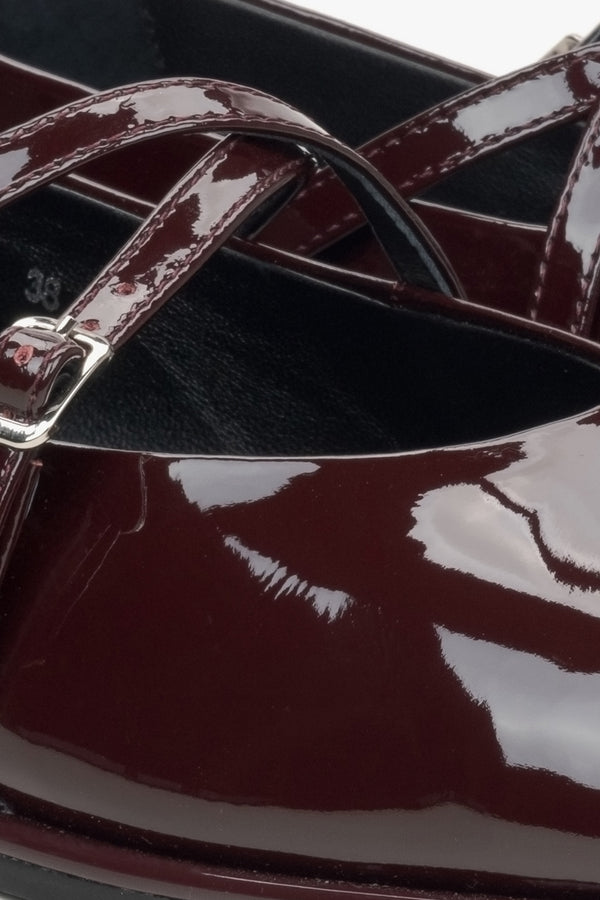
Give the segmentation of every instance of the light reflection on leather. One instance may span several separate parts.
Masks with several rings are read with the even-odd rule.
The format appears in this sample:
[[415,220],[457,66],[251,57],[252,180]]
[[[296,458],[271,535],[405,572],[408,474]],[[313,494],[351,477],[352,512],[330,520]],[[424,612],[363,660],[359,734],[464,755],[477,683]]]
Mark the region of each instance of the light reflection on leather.
[[178,460],[169,464],[168,471],[173,481],[179,484],[188,501],[204,511],[214,508],[252,502],[273,496],[289,485],[291,481],[299,476],[316,472],[320,468],[316,463],[299,460],[257,460],[209,459],[199,460],[193,458]]
[[18,149],[5,152],[0,155],[0,185],[4,184],[9,185],[14,178],[18,177],[20,172],[26,167],[30,160],[30,154],[28,148],[20,148]]
[[550,661],[535,655],[464,635],[436,626],[444,659],[474,701],[489,711],[495,733],[507,764],[511,767],[540,769],[562,775],[586,787],[600,790],[600,769],[598,765],[600,750],[600,673],[566,672]]
[[600,431],[595,420],[577,423],[569,421],[531,432],[520,442],[521,458],[482,478],[479,484],[453,484],[426,492],[413,507],[414,526],[409,535],[425,544],[425,558],[447,568],[472,575],[481,580],[583,611],[596,617],[600,616],[600,588],[596,585],[600,570],[600,516],[600,487],[597,479],[590,476],[600,457]]

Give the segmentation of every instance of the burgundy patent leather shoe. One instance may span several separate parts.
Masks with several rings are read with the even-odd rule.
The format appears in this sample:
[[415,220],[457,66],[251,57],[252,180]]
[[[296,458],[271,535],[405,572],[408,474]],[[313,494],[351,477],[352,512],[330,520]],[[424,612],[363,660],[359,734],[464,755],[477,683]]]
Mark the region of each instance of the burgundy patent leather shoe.
[[[0,625],[0,891],[15,898],[217,898],[446,900],[450,897],[596,897],[600,886],[598,655],[595,629],[600,588],[597,479],[600,415],[600,347],[586,339],[453,299],[454,275],[425,228],[371,165],[280,101],[231,84],[185,79],[126,88],[87,98],[0,135],[0,241],[5,329],[0,338],[0,526],[3,574]],[[352,187],[396,266],[406,261],[426,289],[356,277],[352,289],[329,284],[319,264],[305,263],[310,277],[257,257],[215,251],[235,230],[281,199],[311,164],[296,142],[322,155]],[[130,218],[59,188],[30,191],[115,147],[199,128],[249,134],[223,140],[183,177],[135,234]]]

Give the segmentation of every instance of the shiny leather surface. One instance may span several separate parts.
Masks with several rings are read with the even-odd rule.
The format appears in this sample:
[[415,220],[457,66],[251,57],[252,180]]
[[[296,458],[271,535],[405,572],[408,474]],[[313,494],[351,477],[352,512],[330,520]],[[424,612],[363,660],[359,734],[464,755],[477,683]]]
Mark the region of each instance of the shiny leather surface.
[[[101,836],[104,822],[118,823],[122,837],[161,849],[173,840],[196,843],[202,855],[250,859],[255,866],[275,857],[280,867],[309,865],[318,871],[379,879],[402,877],[449,888],[474,871],[489,889],[504,891],[514,878],[547,880],[554,888],[600,883],[596,763],[598,657],[594,635],[599,584],[594,483],[600,413],[594,413],[485,445],[372,459],[230,460],[141,456],[55,446],[47,453],[43,478],[8,575],[3,599],[0,764],[5,800],[17,812],[41,810],[52,819]],[[27,565],[31,545],[55,562],[51,568]]]
[[[307,896],[314,900],[334,900],[341,896],[351,900],[366,900],[384,897],[400,900],[457,900],[456,892],[422,890],[400,887],[353,883],[296,876],[282,876],[239,868],[235,869],[155,856],[96,842],[93,863],[89,858],[89,842],[67,832],[60,834],[55,830],[36,828],[33,823],[15,818],[11,821],[0,819],[0,850],[9,853],[12,847],[18,846],[20,854],[28,857],[25,862],[6,855],[0,855],[0,877],[14,896],[25,897],[37,880],[39,895],[50,900],[79,900],[87,896],[86,889],[97,900],[119,900],[131,890],[146,891],[144,895],[149,900],[161,900],[165,897],[187,900],[198,897],[214,900],[218,897],[240,898],[254,896],[299,900]],[[494,900],[491,894],[478,892],[467,895],[473,900]]]
[[[90,195],[96,185],[119,192],[121,205],[134,195],[153,204],[159,201],[178,179],[195,164],[202,154],[214,146],[217,141],[215,136],[195,133],[145,141],[142,152],[138,147],[122,150],[97,158],[65,178],[65,183]],[[0,56],[0,77],[4,86],[0,96],[0,131],[12,129],[31,119],[88,95],[91,91],[83,86],[13,60]],[[150,209],[137,206],[132,211],[144,217]]]
[[76,302],[72,310],[73,318],[86,330],[102,337],[115,349],[131,337],[215,251],[265,199],[281,190],[291,180],[298,179],[308,162],[302,153],[286,154],[285,150],[265,142],[227,138],[180,182]]
[[[520,313],[525,310],[530,299],[531,279],[543,238],[543,229],[530,225],[494,220],[456,209],[452,210],[430,203],[421,203],[418,198],[413,200],[414,207],[451,260],[467,296],[474,301]],[[95,160],[82,167],[83,182],[76,174],[67,175],[68,181],[75,189],[143,216],[151,209],[145,204],[157,202],[170,187],[175,177],[181,177],[191,166],[200,153],[214,146],[214,138],[204,135],[186,135],[176,134],[167,139],[157,138],[144,144],[143,161],[136,146]],[[85,95],[86,88],[22,66],[14,61],[0,58],[0,70],[10,89],[0,99],[0,121],[7,125],[19,124],[14,107],[40,115],[50,108]],[[334,258],[345,268],[376,274],[385,279],[394,278],[394,271],[376,243],[363,242],[360,246],[353,246],[349,254],[343,250]],[[504,259],[510,259],[511,291],[507,295],[504,282]],[[330,280],[343,281],[342,275],[330,270],[327,276]],[[282,256],[282,264],[298,267],[299,262]],[[285,231],[276,236],[279,244],[286,243]],[[253,246],[246,246],[245,252],[257,253]],[[330,214],[335,216],[335,207],[331,206]]]
[[[562,760],[579,751],[546,725],[543,757],[530,732],[516,748],[511,730],[528,720],[529,706],[505,709],[516,691],[504,672],[515,667],[522,687],[531,667],[529,702],[547,719],[546,704],[561,697],[567,722],[592,721],[588,706],[580,714],[572,679],[561,692],[560,672],[594,677],[596,661],[589,642],[597,575],[577,532],[554,529],[548,481],[562,486],[558,502],[577,509],[589,491],[585,460],[593,460],[598,411],[585,417],[486,445],[375,458],[266,460],[202,459],[113,452],[56,445],[46,448],[37,491],[6,575],[0,641],[0,784],[8,815],[4,835],[15,834],[23,815],[95,838],[88,852],[109,835],[128,846],[186,858],[317,875],[452,889],[469,883],[500,891],[527,884],[568,891],[574,882],[598,881],[594,785]],[[540,666],[545,682],[554,686],[550,702],[536,693]],[[28,833],[35,854],[44,846]],[[447,846],[449,831],[460,839]]]
[[[35,421],[46,404],[61,372],[68,366],[79,361],[82,355],[79,347],[57,335],[44,335],[32,330],[12,327],[6,330],[0,337],[0,369],[2,380],[0,412],[3,417],[28,422]],[[39,476],[39,464],[35,451],[24,452],[5,446],[0,447],[0,582],[18,538]]]
[[[538,263],[543,254],[547,230],[542,226],[491,218],[413,198],[411,204],[437,241],[450,261],[467,298],[472,302],[525,317],[532,298],[532,288]],[[368,229],[364,228],[356,234],[356,240],[341,241],[323,256],[316,258],[337,266],[339,274],[332,272],[328,277],[341,283],[341,270],[366,274],[386,280],[395,277],[392,268],[378,245],[372,240]],[[288,254],[281,262],[289,267],[304,257]],[[254,243],[246,249],[251,254],[257,252],[258,243]]]
[[115,90],[81,99],[5,132],[0,137],[0,185],[5,199],[13,198],[92,159],[140,140],[194,129],[259,130],[276,134],[283,129],[291,136],[307,138],[307,132],[326,141],[325,132],[307,118],[284,103],[252,89],[201,79],[167,79]]
[[[87,311],[81,323],[87,330],[99,333],[116,346],[130,336],[149,315],[152,307],[169,298],[189,273],[219,246],[242,216],[255,207],[259,197],[273,191],[297,174],[304,165],[258,147],[258,153],[245,160],[251,171],[250,183],[240,175],[239,167],[230,173],[228,193],[218,187],[224,179],[217,165],[228,159],[228,149],[239,163],[235,140],[229,140],[221,157],[217,151],[212,157],[158,210],[147,226],[80,300],[77,312]],[[89,156],[99,155],[121,140],[129,141],[145,134],[143,121],[136,131],[130,121],[136,90],[120,93],[116,110],[95,108],[102,101],[83,99],[78,106],[61,108],[60,112],[4,133],[0,138],[0,202],[5,204],[57,175],[62,164],[68,170]],[[81,357],[81,351],[68,336],[50,335],[35,329],[8,328],[0,338],[0,406],[4,417],[35,423],[60,378],[70,364]],[[0,569],[2,575],[20,531],[37,478],[37,450],[26,447],[19,451],[3,445],[0,449],[0,529],[4,538]],[[167,89],[163,84],[154,90],[155,105],[146,103],[144,116],[151,132],[164,117],[161,108]],[[141,262],[144,278],[128,282],[115,277],[128,264],[135,269],[135,261]],[[121,111],[121,132],[112,135],[108,127]],[[268,168],[255,179],[258,157]],[[211,199],[216,187],[222,204]],[[237,214],[226,218],[231,206]],[[200,226],[203,242],[195,233]],[[159,241],[151,239],[158,229]],[[146,101],[149,91],[139,97]]]

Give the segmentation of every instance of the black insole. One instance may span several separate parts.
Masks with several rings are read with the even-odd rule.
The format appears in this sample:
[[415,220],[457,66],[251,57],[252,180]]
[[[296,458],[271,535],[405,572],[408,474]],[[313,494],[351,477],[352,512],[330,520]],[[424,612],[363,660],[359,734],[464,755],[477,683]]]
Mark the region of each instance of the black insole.
[[[128,344],[83,392],[66,416],[58,437],[72,441],[134,449],[197,453],[269,455],[390,452],[490,438],[589,408],[600,401],[600,370],[598,365],[537,341],[455,321],[428,311],[394,309],[341,289],[317,283],[283,269],[258,263],[233,252],[223,250]],[[128,236],[136,221],[58,188],[48,188],[0,211],[0,265],[3,273],[2,326],[25,314],[60,314]]]

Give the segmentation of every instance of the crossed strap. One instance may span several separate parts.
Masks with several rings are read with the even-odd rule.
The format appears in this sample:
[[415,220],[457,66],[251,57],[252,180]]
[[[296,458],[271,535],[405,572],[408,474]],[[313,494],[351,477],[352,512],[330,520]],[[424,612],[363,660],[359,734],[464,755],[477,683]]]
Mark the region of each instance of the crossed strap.
[[[600,114],[600,48],[588,47],[535,64],[517,73],[478,86],[410,119],[361,147],[361,152],[406,196],[414,196],[474,162],[560,125],[585,119],[588,124],[574,156],[544,240],[530,294],[527,312],[530,317],[581,335],[591,334],[598,300],[600,260],[600,180],[598,173]],[[338,241],[358,227],[363,221],[360,213],[329,172],[322,171],[261,235],[262,240],[298,254],[313,254]],[[506,274],[506,292],[510,292],[510,270]]]
[[95,370],[138,330],[262,203],[305,174],[312,163],[305,148],[317,153],[350,186],[394,264],[403,238],[427,278],[449,295],[458,290],[449,267],[417,217],[373,166],[291,107],[256,90],[198,78],[149,82],[86,97],[0,135],[0,207],[108,152],[157,136],[193,131],[234,131],[250,137],[226,137],[203,157],[165,197],[130,240],[59,320],[32,318],[19,321],[0,335],[0,503],[1,567],[7,563],[38,469],[36,450],[45,442],[66,406]]

